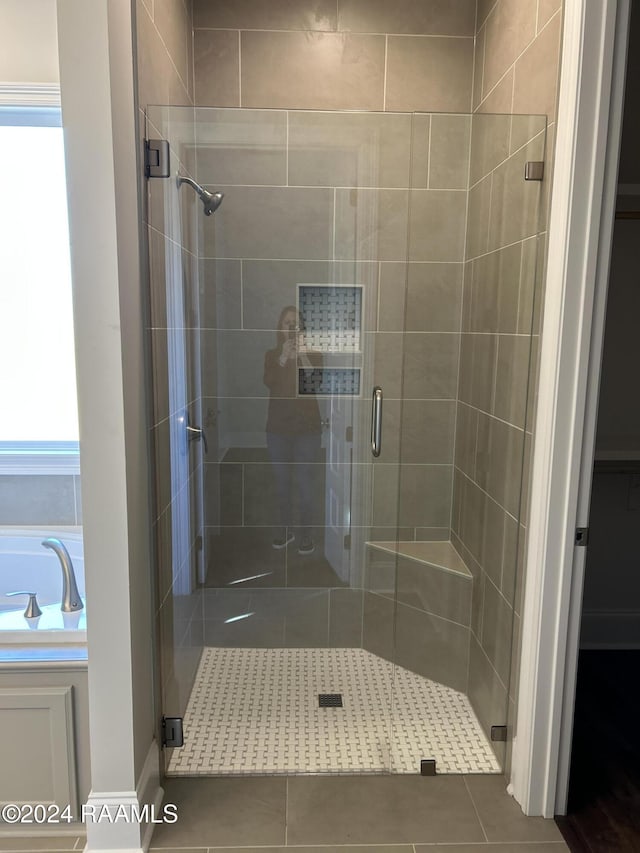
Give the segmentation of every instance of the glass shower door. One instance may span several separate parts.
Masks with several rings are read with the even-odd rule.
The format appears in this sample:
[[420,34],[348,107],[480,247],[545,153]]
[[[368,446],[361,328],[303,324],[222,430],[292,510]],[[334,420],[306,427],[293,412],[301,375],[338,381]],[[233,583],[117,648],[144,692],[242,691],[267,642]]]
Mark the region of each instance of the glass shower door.
[[532,424],[527,416],[528,388],[538,331],[534,323],[537,259],[542,224],[541,182],[525,179],[526,163],[544,161],[546,120],[543,116],[415,114],[413,121],[413,150],[404,351],[399,524],[424,524],[415,497],[423,494],[422,510],[439,523],[435,528],[416,527],[412,542],[398,542],[396,574],[392,764],[393,772],[488,773],[504,771],[518,684],[511,678],[514,632],[519,624],[523,538],[521,511]]
[[[193,244],[185,245],[164,224],[151,230],[168,253],[180,257],[185,276],[152,280],[152,291],[164,296],[154,308],[162,325],[171,287],[198,293],[197,310],[184,325],[184,340],[200,342],[195,358],[202,391],[189,402],[199,410],[208,450],[202,457],[203,525],[192,532],[190,554],[196,554],[199,536],[208,557],[201,578],[192,567],[188,586],[181,587],[174,567],[160,604],[163,680],[182,689],[164,689],[165,716],[184,716],[185,747],[169,756],[168,772],[182,774],[382,772],[389,770],[393,643],[394,554],[372,560],[373,542],[396,542],[400,398],[403,338],[400,322],[405,289],[411,116],[232,109],[196,109],[168,108],[157,119],[173,150],[171,178],[159,182],[151,212],[164,223],[169,211],[180,211],[182,235],[193,234]],[[167,538],[180,507],[173,501],[158,521],[159,548],[171,565]],[[380,456],[372,456],[373,391],[382,387]],[[198,188],[225,194],[214,215],[205,215]],[[368,591],[373,571],[384,590],[381,606]],[[170,434],[164,465],[176,472]],[[177,169],[198,184],[176,186]]]
[[[516,687],[510,682],[512,633],[518,611],[517,583],[523,462],[528,445],[527,392],[532,350],[541,184],[524,180],[525,162],[543,160],[546,122],[542,117],[444,114],[343,113],[275,110],[160,108],[150,111],[151,133],[167,136],[171,146],[171,177],[150,182],[150,227],[158,490],[159,607],[164,715],[184,717],[185,747],[168,755],[168,772],[183,775],[333,773],[498,772],[505,764],[504,736]],[[221,205],[208,214],[213,193],[223,193]]]

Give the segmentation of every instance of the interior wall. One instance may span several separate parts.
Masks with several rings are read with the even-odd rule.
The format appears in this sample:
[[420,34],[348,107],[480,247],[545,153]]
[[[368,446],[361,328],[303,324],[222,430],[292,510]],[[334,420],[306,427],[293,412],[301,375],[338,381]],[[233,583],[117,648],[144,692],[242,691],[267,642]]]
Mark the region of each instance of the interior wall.
[[[528,507],[528,481],[535,417],[538,346],[541,324],[546,262],[546,227],[552,178],[562,21],[562,0],[525,3],[518,0],[479,0],[474,65],[474,123],[485,113],[500,113],[515,116],[508,128],[508,137],[498,134],[484,152],[490,166],[508,158],[519,171],[530,156],[526,149],[528,124],[517,121],[516,114],[547,115],[545,162],[538,250],[533,229],[514,235],[515,245],[466,268],[465,317],[488,317],[496,296],[501,306],[513,304],[516,290],[528,281],[531,285],[532,319],[520,310],[516,337],[511,337],[516,327],[503,327],[504,315],[486,329],[495,337],[464,336],[460,378],[461,400],[456,457],[457,502],[460,522],[458,536],[475,574],[482,580],[475,587],[470,665],[470,696],[485,728],[492,724],[507,695],[512,737],[518,682],[520,613],[527,570],[523,563]],[[475,286],[479,266],[490,272],[494,287],[483,289]],[[506,384],[515,392],[516,409],[500,409]],[[474,188],[478,210],[482,211],[483,181]],[[482,124],[474,124],[476,145],[483,149]],[[502,496],[489,486],[493,482],[508,487]],[[464,527],[465,519],[482,519],[478,527]],[[528,380],[529,393],[526,402],[522,393]],[[512,198],[507,209],[522,202]],[[529,347],[532,352],[531,366],[527,365]],[[473,243],[466,254],[473,258]],[[524,455],[523,475],[519,469]],[[522,178],[516,174],[516,188]]]
[[59,81],[56,9],[56,0],[30,0],[26,3],[22,0],[4,0],[0,6],[0,83],[39,84],[56,85]]

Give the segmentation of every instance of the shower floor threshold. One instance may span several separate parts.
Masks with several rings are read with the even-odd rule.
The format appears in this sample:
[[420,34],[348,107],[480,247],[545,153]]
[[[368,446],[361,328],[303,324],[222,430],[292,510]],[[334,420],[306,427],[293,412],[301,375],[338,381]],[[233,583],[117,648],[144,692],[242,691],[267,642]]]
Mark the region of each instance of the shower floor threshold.
[[[213,776],[419,773],[421,759],[435,759],[438,773],[499,773],[500,765],[465,694],[401,668],[362,649],[248,649],[208,647],[204,648],[184,719],[185,747],[173,751],[167,767],[168,776]],[[319,693],[342,693],[344,707],[318,707]]]

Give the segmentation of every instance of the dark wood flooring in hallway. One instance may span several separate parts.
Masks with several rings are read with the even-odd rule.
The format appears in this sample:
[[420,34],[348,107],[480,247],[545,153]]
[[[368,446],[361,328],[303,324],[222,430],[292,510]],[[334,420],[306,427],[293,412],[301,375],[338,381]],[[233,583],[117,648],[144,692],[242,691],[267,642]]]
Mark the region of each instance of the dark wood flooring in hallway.
[[625,651],[584,651],[580,653],[578,676],[568,815],[556,820],[570,849],[576,853],[639,853],[640,843],[640,650]]

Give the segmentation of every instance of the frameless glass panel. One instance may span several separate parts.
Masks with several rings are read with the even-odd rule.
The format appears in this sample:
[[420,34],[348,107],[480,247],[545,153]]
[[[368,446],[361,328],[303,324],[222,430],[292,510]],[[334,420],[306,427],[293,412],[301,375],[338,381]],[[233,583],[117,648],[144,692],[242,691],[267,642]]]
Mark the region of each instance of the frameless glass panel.
[[[170,774],[420,772],[421,759],[434,760],[438,772],[497,772],[504,764],[504,744],[490,741],[491,726],[507,725],[517,558],[536,266],[540,184],[524,181],[524,162],[543,159],[545,119],[526,116],[346,113],[237,109],[151,108],[149,136],[164,136],[171,144],[171,178],[150,182],[150,236],[160,579],[158,619],[161,627],[164,714],[185,717],[186,749],[169,756]],[[382,410],[372,409],[375,388],[382,391]]]
[[[345,114],[235,109],[196,109],[174,108],[149,110],[151,136],[166,135],[172,146],[171,179],[150,182],[152,301],[159,489],[158,541],[164,573],[160,591],[165,715],[185,715],[185,736],[207,745],[200,752],[176,751],[167,764],[169,772],[203,774],[326,772],[380,772],[389,769],[395,560],[371,543],[396,541],[402,336],[398,321],[404,302],[410,169],[411,115]],[[179,487],[188,477],[202,486],[202,524],[183,548],[175,547],[187,526],[181,514],[194,512],[192,493]],[[208,442],[200,467],[193,468],[193,451],[202,452],[202,444],[185,448],[181,422],[195,411]],[[375,464],[371,450],[373,389],[383,388],[382,447]],[[204,192],[225,194],[217,212],[207,217],[200,199]],[[199,535],[207,553],[200,577],[192,563]],[[200,295],[188,324],[180,314],[194,290]],[[192,378],[184,379],[189,341],[196,343]],[[198,184],[176,186],[177,170]],[[172,386],[185,386],[174,401]]]
[[397,542],[395,674],[391,765],[395,772],[421,772],[411,745],[418,740],[425,759],[435,761],[437,773],[498,772],[504,768],[505,744],[493,727],[508,726],[509,699],[514,699],[516,687],[510,683],[514,614],[519,605],[516,597],[524,457],[527,446],[527,391],[531,360],[537,247],[540,225],[540,182],[525,181],[525,162],[544,160],[546,118],[538,116],[418,114],[414,115],[408,284],[405,309],[404,382],[401,423],[399,524],[413,527],[413,542]]

